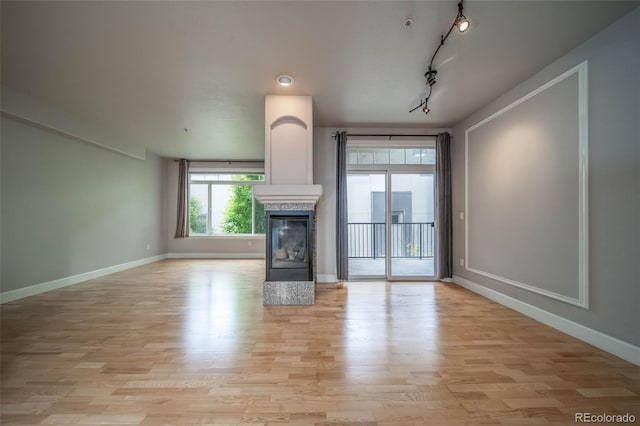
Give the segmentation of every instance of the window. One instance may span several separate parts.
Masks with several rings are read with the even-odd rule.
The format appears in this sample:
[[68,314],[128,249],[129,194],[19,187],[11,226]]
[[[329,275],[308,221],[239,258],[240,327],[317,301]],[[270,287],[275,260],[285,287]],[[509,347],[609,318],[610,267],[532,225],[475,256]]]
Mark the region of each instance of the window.
[[191,235],[250,234],[265,234],[265,217],[264,206],[253,196],[253,186],[264,182],[264,174],[204,173],[194,173],[189,173],[190,187],[190,203],[189,207],[190,231]]
[[356,146],[347,146],[347,163],[350,165],[387,165],[391,164],[406,165],[434,165],[436,160],[436,155],[435,148],[427,147],[418,147],[380,148],[355,145]]

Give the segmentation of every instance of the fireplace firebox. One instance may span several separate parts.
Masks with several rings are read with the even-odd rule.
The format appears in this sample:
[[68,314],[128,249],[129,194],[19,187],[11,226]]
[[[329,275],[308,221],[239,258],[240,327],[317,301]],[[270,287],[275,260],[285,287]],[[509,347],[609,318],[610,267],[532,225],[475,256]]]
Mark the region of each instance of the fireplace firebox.
[[313,281],[313,248],[312,244],[313,232],[313,211],[267,211],[266,277],[267,281]]

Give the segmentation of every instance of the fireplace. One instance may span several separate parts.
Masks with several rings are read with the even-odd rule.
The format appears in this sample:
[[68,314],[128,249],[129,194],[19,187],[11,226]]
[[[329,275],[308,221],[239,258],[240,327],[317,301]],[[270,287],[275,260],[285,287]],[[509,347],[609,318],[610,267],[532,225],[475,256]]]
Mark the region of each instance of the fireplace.
[[313,119],[312,100],[310,96],[277,96],[267,95],[265,99],[265,179],[264,184],[254,186],[254,195],[264,206],[266,214],[266,243],[265,252],[266,276],[263,285],[263,305],[314,305],[315,297],[315,208],[322,195],[322,185],[313,184]]
[[266,277],[267,281],[313,281],[313,211],[287,211],[267,211],[267,230]]

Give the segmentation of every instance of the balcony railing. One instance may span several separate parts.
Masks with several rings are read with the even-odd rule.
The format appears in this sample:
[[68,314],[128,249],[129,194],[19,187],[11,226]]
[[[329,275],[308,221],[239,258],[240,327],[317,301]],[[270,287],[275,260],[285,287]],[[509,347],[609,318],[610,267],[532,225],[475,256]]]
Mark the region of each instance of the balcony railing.
[[[422,223],[391,223],[391,258],[432,258],[434,254],[434,222],[426,222]],[[386,223],[348,223],[348,232],[349,246],[348,257],[353,258],[377,258],[386,256]]]

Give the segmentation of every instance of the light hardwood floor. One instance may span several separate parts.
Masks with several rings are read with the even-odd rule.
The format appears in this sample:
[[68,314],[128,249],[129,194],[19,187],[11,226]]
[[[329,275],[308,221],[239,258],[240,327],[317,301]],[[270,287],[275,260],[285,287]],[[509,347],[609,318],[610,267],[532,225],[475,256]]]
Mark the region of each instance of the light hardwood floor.
[[166,260],[1,306],[1,424],[148,424],[357,425],[574,424],[574,413],[633,413],[640,424],[640,368],[456,286],[438,283],[350,283],[343,289],[318,290],[315,307],[262,307],[263,261]]

